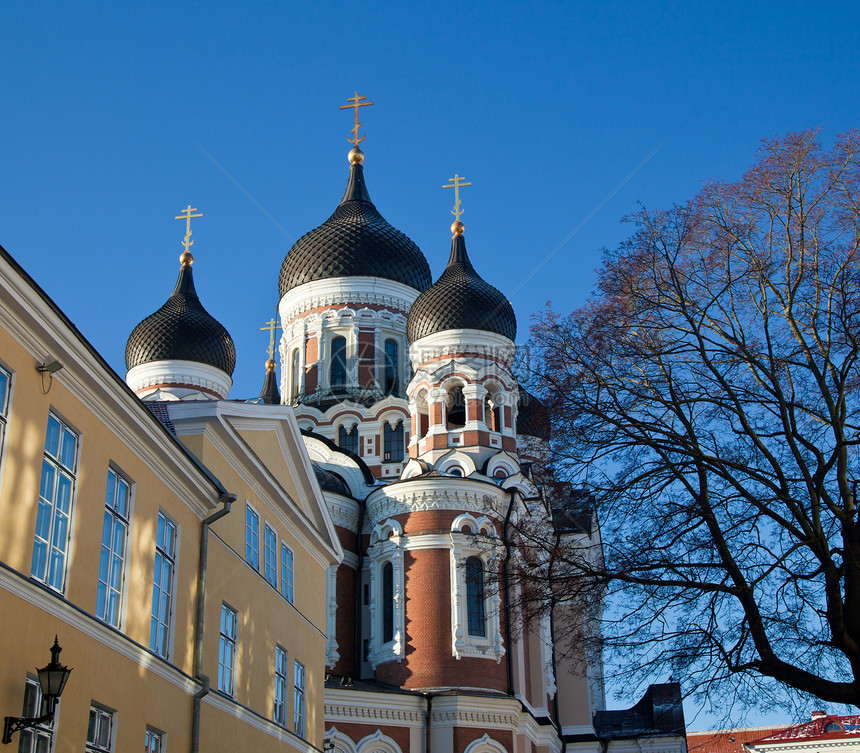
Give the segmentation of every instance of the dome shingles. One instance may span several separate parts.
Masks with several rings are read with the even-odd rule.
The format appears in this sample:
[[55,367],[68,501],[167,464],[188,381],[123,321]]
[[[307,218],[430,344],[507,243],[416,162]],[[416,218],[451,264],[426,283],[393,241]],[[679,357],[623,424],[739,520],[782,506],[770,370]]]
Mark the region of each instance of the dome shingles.
[[353,164],[350,169],[350,179],[342,201],[331,216],[320,226],[301,237],[292,247],[285,258],[280,272],[279,289],[281,298],[290,290],[305,283],[323,279],[356,276],[386,278],[422,291],[429,287],[432,281],[429,265],[417,245],[383,218],[371,201],[364,182],[363,167],[359,164]]
[[457,233],[452,240],[452,250],[447,266],[438,280],[418,297],[409,312],[407,322],[407,337],[411,343],[423,337],[442,331],[456,329],[470,329],[488,331],[501,335],[513,341],[516,336],[516,318],[511,305],[502,293],[479,276],[469,260],[463,235]]
[[140,322],[133,330],[126,344],[125,359],[128,370],[146,363],[167,360],[182,360],[199,362],[216,368],[232,376],[236,360],[234,343],[226,329],[204,309],[196,293],[190,264],[183,264],[173,293],[158,310]]

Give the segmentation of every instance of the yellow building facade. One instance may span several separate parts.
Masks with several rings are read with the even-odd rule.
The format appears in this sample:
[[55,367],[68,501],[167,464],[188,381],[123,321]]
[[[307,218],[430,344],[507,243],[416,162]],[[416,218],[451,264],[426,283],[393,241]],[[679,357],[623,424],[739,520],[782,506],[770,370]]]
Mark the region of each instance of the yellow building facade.
[[178,403],[151,412],[5,250],[0,249],[0,611],[3,632],[0,695],[4,717],[39,715],[35,667],[46,664],[55,634],[63,648],[60,661],[73,669],[52,723],[16,733],[9,749],[47,751],[295,750],[305,753],[323,746],[323,688],[326,624],[324,593],[327,570],[343,556],[290,408],[217,401]]

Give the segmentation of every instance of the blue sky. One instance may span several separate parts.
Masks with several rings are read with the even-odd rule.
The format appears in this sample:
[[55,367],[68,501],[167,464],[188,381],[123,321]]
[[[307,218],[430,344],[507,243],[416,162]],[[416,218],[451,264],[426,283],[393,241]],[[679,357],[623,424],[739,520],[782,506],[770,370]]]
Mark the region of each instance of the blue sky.
[[826,143],[838,132],[858,125],[858,5],[854,3],[685,2],[383,3],[145,3],[10,3],[0,6],[0,240],[121,374],[125,341],[135,324],[162,304],[174,285],[185,224],[173,219],[189,202],[205,215],[194,223],[195,281],[204,306],[232,332],[238,355],[232,397],[256,397],[262,385],[268,337],[258,329],[275,313],[279,267],[293,241],[328,217],[346,186],[351,113],[337,109],[357,90],[376,104],[362,111],[366,177],[373,200],[385,217],[419,244],[437,277],[449,252],[452,192],[440,189],[456,171],[474,184],[462,193],[467,246],[478,271],[512,299],[524,341],[531,317],[550,300],[560,312],[580,306],[589,294],[602,247],[615,247],[629,232],[619,221],[641,202],[652,209],[684,201],[708,178],[737,178],[752,161],[761,138],[818,126]]

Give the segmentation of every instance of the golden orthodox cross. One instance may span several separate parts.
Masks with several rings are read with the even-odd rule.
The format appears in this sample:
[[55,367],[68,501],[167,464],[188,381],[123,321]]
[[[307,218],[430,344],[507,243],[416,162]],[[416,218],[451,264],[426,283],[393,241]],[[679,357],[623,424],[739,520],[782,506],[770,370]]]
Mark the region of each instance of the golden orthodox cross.
[[262,327],[261,331],[270,331],[270,342],[268,350],[269,358],[273,359],[275,350],[275,331],[280,328],[280,326],[274,317],[266,322],[266,326]]
[[360,100],[367,100],[366,96],[360,96],[356,90],[354,98],[348,98],[348,102],[353,103],[341,106],[339,109],[349,109],[354,108],[355,123],[352,130],[353,138],[348,140],[357,148],[359,143],[364,140],[367,136],[358,137],[358,131],[362,124],[359,121],[359,108],[363,106],[369,106],[375,103]]
[[191,219],[202,217],[202,213],[192,214],[198,210],[196,208],[192,208],[189,203],[186,209],[181,211],[183,212],[174,218],[178,220],[186,219],[186,234],[183,242],[186,252],[189,252],[190,246],[193,245],[193,240],[191,240],[192,231],[191,230]]
[[451,183],[443,186],[443,189],[454,188],[455,192],[455,202],[452,213],[458,223],[463,212],[464,211],[460,208],[459,187],[472,186],[471,182],[462,182],[466,179],[456,173],[453,178],[449,179]]

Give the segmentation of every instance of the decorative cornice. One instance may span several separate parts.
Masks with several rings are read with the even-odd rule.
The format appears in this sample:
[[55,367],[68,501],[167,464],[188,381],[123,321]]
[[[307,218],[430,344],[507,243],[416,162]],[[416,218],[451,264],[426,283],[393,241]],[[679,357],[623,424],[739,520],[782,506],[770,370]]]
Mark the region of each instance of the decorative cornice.
[[336,304],[368,304],[382,306],[396,312],[406,313],[420,292],[407,285],[383,278],[367,277],[344,277],[318,280],[306,283],[288,291],[280,301],[279,310],[282,321],[289,322],[306,311]]

